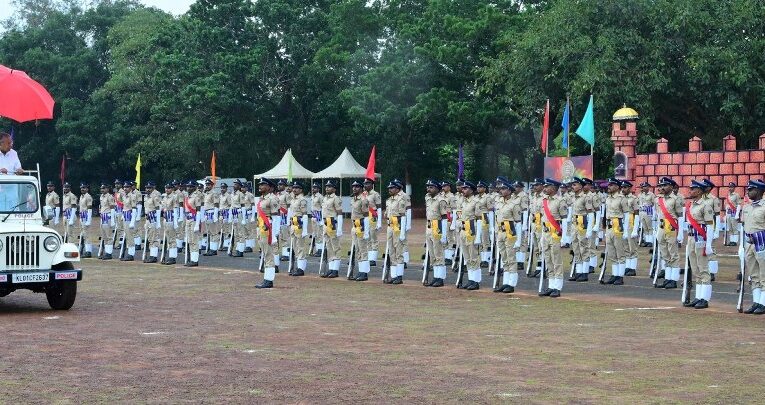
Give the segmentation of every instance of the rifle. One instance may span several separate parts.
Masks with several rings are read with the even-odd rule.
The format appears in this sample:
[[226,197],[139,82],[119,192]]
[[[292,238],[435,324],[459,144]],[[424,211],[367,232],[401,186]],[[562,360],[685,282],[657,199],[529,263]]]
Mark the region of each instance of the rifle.
[[288,269],[288,275],[292,275],[293,271],[294,257],[293,249],[294,247],[294,237],[295,236],[291,235],[290,240],[289,262]]
[[[356,252],[357,247],[353,235],[351,235],[352,243],[350,252],[349,259],[348,267],[346,277],[349,280],[353,280],[354,269],[354,265],[356,262],[355,258]],[[354,232],[353,227],[351,232]]]
[[315,254],[314,253],[316,244],[315,241],[316,240],[315,235],[311,235],[311,242],[309,248],[308,254],[311,255]]
[[603,257],[599,275],[598,280],[600,284],[605,284],[604,279],[607,261],[607,255],[609,247],[609,244],[606,243],[604,251],[602,255]]
[[[545,256],[540,248],[541,262],[541,271],[539,279],[538,292],[542,293],[543,288],[544,284],[544,280],[546,275],[546,263]],[[552,248],[559,248],[556,246]]]
[[651,260],[649,272],[649,278],[654,277],[658,270],[659,265],[658,260],[659,255],[658,252],[658,247],[657,243],[658,235],[658,228],[654,233],[653,241],[652,243]]
[[161,250],[160,255],[160,263],[164,263],[165,259],[165,253],[167,246],[167,240],[166,229],[163,229],[163,235],[162,240],[160,246]]
[[[142,250],[142,260],[146,260],[147,250],[149,250],[149,238],[148,229],[145,229],[144,236],[144,246]],[[144,223],[150,225],[148,226],[152,226],[153,225],[148,222],[148,218],[147,216],[147,221]]]
[[229,245],[227,249],[227,255],[231,255],[234,248],[234,226],[236,221],[232,221],[231,228],[231,230],[229,240]]
[[184,264],[186,264],[190,262],[191,261],[190,256],[190,240],[189,235],[188,228],[186,228],[184,240]]
[[528,261],[526,267],[526,275],[528,278],[531,273],[531,268],[533,260],[534,252],[534,242],[535,238],[533,236],[533,231],[532,229],[529,233],[530,237],[528,238],[530,239],[529,246],[529,254]]
[[684,274],[684,280],[682,294],[681,299],[681,303],[686,303],[690,302],[690,298],[689,293],[691,288],[692,288],[690,280],[691,273],[691,269],[689,265],[689,251],[691,243],[686,243],[685,255]]
[[[426,244],[425,257],[423,263],[423,268],[422,283],[425,287],[427,285],[429,277],[429,269],[430,255],[429,250],[427,246],[427,241]],[[427,240],[427,235],[426,236],[426,242]],[[426,234],[427,234],[427,230],[426,229]],[[434,239],[434,243],[436,242]]]
[[451,266],[452,272],[456,273],[458,270],[458,259],[459,259],[462,252],[462,249],[459,242],[457,242],[456,245],[454,256],[452,260],[452,264]]
[[382,280],[383,282],[390,281],[390,257],[389,242],[390,241],[386,240],[386,247],[384,256],[382,276]]
[[97,257],[101,258],[102,255],[104,250],[105,242],[104,238],[100,236],[99,240],[99,244],[98,255]]
[[744,244],[745,242],[743,230],[743,226],[739,225],[739,245],[738,252],[740,263],[740,269],[741,279],[739,287],[737,305],[737,311],[742,314],[743,311],[743,304],[745,285],[745,251]]
[[327,248],[326,243],[326,239],[325,235],[322,235],[323,243],[325,243],[324,248],[321,253],[320,260],[319,275],[322,276],[324,275],[324,270],[323,272],[324,265],[327,259],[327,252],[326,254]]
[[501,253],[497,251],[497,257],[494,263],[494,273],[493,284],[492,289],[498,288],[497,287],[499,281],[499,277],[501,270],[500,264],[501,258]]
[[464,271],[464,255],[462,249],[461,251],[460,249],[458,261],[459,259],[458,268],[458,273],[456,283],[456,287],[458,287],[459,288],[462,283],[463,279]]
[[[219,240],[218,249],[220,250],[224,248],[224,237],[223,232],[224,234],[224,229],[225,219],[221,221],[221,225],[219,235]],[[217,218],[213,219],[217,222],[218,220]],[[269,243],[270,245],[270,240]]]

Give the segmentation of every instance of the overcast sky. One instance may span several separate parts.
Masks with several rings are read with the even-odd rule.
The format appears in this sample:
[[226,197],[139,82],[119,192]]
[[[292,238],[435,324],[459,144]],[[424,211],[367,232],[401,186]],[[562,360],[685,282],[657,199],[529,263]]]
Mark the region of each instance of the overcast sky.
[[[186,12],[191,4],[194,3],[194,0],[141,0],[142,3],[148,6],[153,6],[161,9],[176,15],[182,14]],[[13,14],[13,11],[10,5],[12,0],[0,0],[0,20],[5,19]]]

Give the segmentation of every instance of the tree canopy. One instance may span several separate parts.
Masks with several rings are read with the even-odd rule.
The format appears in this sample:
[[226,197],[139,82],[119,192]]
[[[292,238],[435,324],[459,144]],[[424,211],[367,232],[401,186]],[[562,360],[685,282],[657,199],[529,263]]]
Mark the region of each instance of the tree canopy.
[[[428,177],[455,179],[458,145],[465,145],[468,178],[490,178],[499,174],[524,179],[541,175],[540,129],[544,100],[551,99],[551,135],[558,135],[565,98],[572,100],[572,132],[582,118],[590,93],[595,97],[596,139],[596,177],[608,176],[612,154],[610,115],[625,103],[641,112],[639,150],[648,151],[659,136],[668,138],[673,149],[684,149],[689,136],[699,135],[708,147],[720,147],[722,137],[733,132],[743,147],[756,147],[758,135],[765,129],[765,27],[765,8],[756,0],[635,0],[628,2],[612,0],[256,0],[198,0],[184,16],[173,16],[130,0],[101,0],[85,4],[77,0],[15,0],[16,13],[0,36],[0,64],[24,70],[48,88],[56,100],[55,120],[20,125],[1,119],[0,128],[15,127],[16,146],[25,162],[40,162],[46,179],[56,177],[62,155],[68,156],[68,178],[93,182],[132,175],[136,156],[141,153],[145,179],[192,178],[208,174],[211,151],[216,150],[220,176],[249,176],[272,167],[288,147],[307,168],[320,171],[347,146],[363,164],[373,144],[378,147],[378,169],[384,178],[401,177],[417,185]],[[572,154],[589,154],[589,145],[572,134]],[[560,150],[560,139],[550,142]]]

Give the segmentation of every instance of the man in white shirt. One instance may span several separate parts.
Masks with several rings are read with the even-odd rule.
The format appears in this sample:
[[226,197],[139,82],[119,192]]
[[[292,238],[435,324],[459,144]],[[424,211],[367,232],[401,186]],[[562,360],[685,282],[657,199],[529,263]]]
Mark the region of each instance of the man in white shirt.
[[16,151],[12,149],[12,140],[10,134],[0,132],[0,174],[7,174],[12,173],[19,174],[23,174],[23,170]]

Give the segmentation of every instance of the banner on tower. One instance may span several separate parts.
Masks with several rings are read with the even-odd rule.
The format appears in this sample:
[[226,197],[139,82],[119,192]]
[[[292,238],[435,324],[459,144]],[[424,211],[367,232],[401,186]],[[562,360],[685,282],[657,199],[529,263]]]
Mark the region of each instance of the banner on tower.
[[575,177],[593,179],[593,155],[585,155],[587,156],[563,157],[546,157],[544,163],[544,177],[566,182]]

